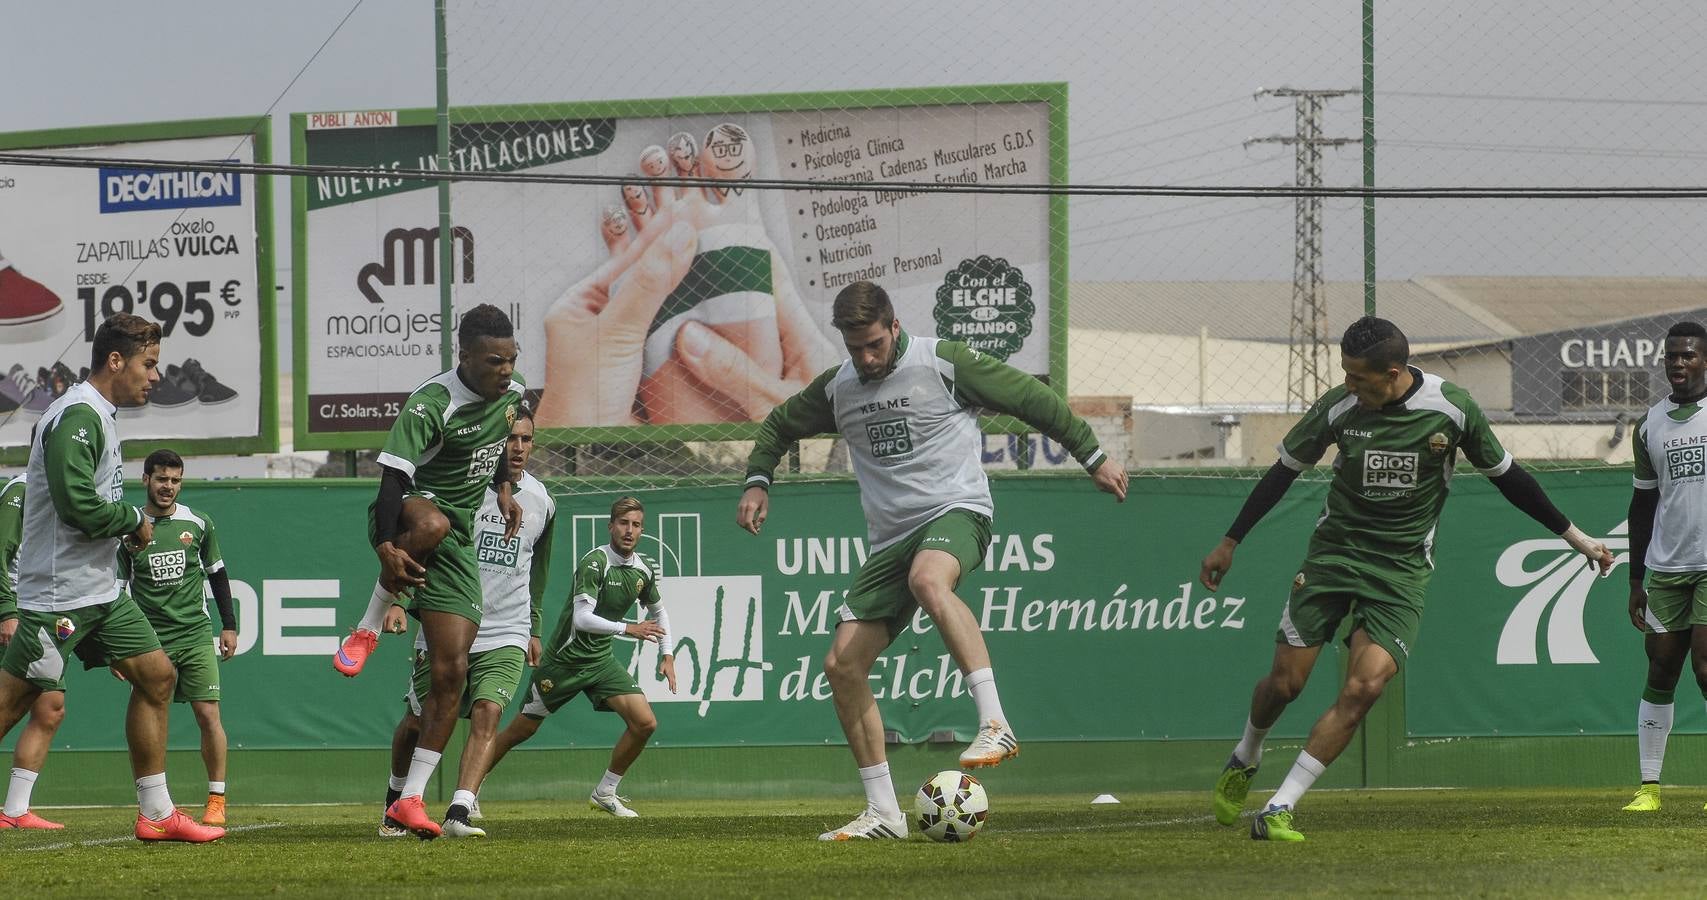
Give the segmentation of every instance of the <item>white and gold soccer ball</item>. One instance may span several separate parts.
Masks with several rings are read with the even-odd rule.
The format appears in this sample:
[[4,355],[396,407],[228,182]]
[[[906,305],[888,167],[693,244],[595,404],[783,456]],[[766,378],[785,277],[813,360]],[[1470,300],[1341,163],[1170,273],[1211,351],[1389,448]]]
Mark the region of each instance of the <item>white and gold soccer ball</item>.
[[963,842],[972,839],[984,824],[988,810],[988,800],[985,790],[978,780],[968,774],[955,770],[945,770],[934,775],[921,786],[915,797],[915,822],[918,830],[935,842]]

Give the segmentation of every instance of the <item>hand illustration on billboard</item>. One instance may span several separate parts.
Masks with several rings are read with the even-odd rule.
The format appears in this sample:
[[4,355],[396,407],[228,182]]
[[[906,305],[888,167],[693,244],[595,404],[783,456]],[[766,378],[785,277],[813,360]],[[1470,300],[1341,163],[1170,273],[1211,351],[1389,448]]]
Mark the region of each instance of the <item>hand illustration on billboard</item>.
[[[640,152],[638,181],[620,188],[622,205],[604,208],[599,224],[611,258],[568,290],[546,314],[546,376],[537,417],[543,426],[705,423],[754,420],[838,359],[836,348],[812,323],[779,252],[760,224],[752,196],[738,185],[753,174],[753,143],[741,127],[725,123],[710,131],[702,150],[687,133],[676,133],[665,146],[651,146]],[[680,184],[680,178],[702,176],[731,183],[708,188]]]

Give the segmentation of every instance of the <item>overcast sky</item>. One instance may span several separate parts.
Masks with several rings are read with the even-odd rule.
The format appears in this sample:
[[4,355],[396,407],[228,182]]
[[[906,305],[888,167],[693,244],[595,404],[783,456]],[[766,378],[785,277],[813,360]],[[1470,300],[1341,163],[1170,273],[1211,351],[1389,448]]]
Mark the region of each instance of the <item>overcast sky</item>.
[[[1070,83],[1069,174],[1076,183],[1280,185],[1294,180],[1292,149],[1244,141],[1294,130],[1291,102],[1251,97],[1262,87],[1356,88],[1360,75],[1358,4],[1349,0],[1150,3],[1082,0],[1037,3],[796,0],[728,3],[451,1],[452,101],[458,103],[554,101],[1043,81]],[[1707,16],[1696,3],[1448,2],[1384,4],[1377,10],[1379,176],[1386,185],[1523,184],[1578,185],[1701,184],[1706,140]],[[82,2],[0,2],[8,30],[0,120],[7,131],[274,112],[275,159],[288,159],[289,112],[432,105],[434,98],[432,0],[365,0],[339,29],[353,0]],[[1382,278],[1437,274],[1700,275],[1705,267],[1703,202],[1388,201],[1380,205]],[[1071,214],[1071,273],[1074,280],[1289,279],[1293,264],[1293,208],[1289,201],[1161,199],[1075,200]],[[1361,278],[1361,219],[1356,201],[1327,203],[1324,249],[1329,279]],[[1326,184],[1357,184],[1362,158],[1356,146],[1323,151]],[[1328,103],[1324,134],[1357,137],[1362,104],[1354,94]],[[280,258],[288,260],[288,231],[279,231]]]

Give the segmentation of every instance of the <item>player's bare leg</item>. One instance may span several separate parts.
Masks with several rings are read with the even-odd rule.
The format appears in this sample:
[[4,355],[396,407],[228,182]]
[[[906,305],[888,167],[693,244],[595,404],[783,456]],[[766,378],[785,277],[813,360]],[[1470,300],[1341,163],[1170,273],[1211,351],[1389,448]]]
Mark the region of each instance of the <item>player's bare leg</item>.
[[390,818],[387,812],[392,804],[401,798],[419,733],[419,719],[413,712],[405,712],[394,730],[391,747],[391,760],[387,792],[382,809],[382,816],[378,832],[381,837],[396,837],[407,836],[410,832],[406,827]]
[[226,790],[227,737],[222,724],[219,702],[215,701],[192,701],[190,705],[201,734],[201,753],[210,783],[209,794],[202,818],[204,824],[225,825]]
[[1226,763],[1212,791],[1212,809],[1219,824],[1229,826],[1237,822],[1248,794],[1252,780],[1259,768],[1266,735],[1290,703],[1300,695],[1321,652],[1321,647],[1296,647],[1282,643],[1276,645],[1270,672],[1257,682],[1253,690],[1249,715],[1243,736]]
[[1385,648],[1371,640],[1362,627],[1352,631],[1347,675],[1335,702],[1315,723],[1303,751],[1266,807],[1253,821],[1252,838],[1287,841],[1303,841],[1303,836],[1292,827],[1292,811],[1297,802],[1320,775],[1348,746],[1357,728],[1398,670],[1396,660]]
[[965,768],[994,766],[1019,754],[1019,745],[1000,703],[988,650],[976,617],[954,591],[962,573],[959,559],[942,550],[926,549],[915,553],[909,570],[908,585],[915,599],[937,627],[948,651],[962,672],[978,710],[979,728],[971,744],[960,756],[960,765]]
[[[342,642],[334,658],[334,668],[349,678],[359,674],[372,652],[376,649],[386,615],[405,586],[388,583],[383,571],[376,583],[368,605],[359,624]],[[417,563],[423,566],[450,531],[449,520],[432,500],[422,497],[405,498],[399,518],[399,532],[392,542]]]
[[166,783],[165,756],[170,704],[177,678],[176,671],[163,650],[157,649],[140,655],[114,661],[111,667],[130,684],[131,694],[126,719],[126,735],[132,766],[138,789],[139,811],[135,832],[136,838],[146,841],[164,840],[194,842],[207,842],[224,836],[224,828],[199,824],[173,807]]
[[446,815],[443,826],[445,835],[456,837],[484,837],[486,831],[471,824],[470,817],[477,792],[492,762],[502,708],[490,700],[481,700],[474,703],[469,715],[470,726],[459,767],[458,787]]
[[[1674,722],[1674,693],[1696,638],[1695,633],[1707,630],[1694,628],[1673,632],[1647,632],[1644,636],[1644,648],[1648,661],[1646,679],[1637,709],[1637,730],[1640,783],[1634,797],[1622,810],[1633,812],[1656,812],[1662,808],[1659,783],[1668,741]],[[1701,680],[1701,662],[1696,662],[1697,680]]]
[[5,799],[4,809],[0,809],[0,829],[14,828],[55,830],[64,828],[62,824],[49,821],[30,811],[31,796],[36,778],[42,770],[54,736],[63,720],[65,711],[63,691],[45,691],[39,693],[30,708],[29,721],[19,736],[13,755],[13,769]]
[[528,740],[536,734],[543,720],[520,713],[498,734],[494,742],[493,751],[482,780],[490,774],[509,751]]
[[0,738],[4,738],[31,709],[42,691],[31,683],[0,669]]
[[624,720],[626,727],[613,748],[609,767],[590,797],[590,805],[620,818],[637,817],[636,813],[627,807],[625,799],[618,796],[617,789],[621,778],[640,754],[656,730],[657,722],[652,710],[643,694],[627,694],[609,698],[607,705]]
[[454,728],[467,677],[468,653],[477,631],[476,622],[449,612],[427,610],[420,613],[421,628],[426,640],[430,662],[430,688],[422,701],[421,728],[401,797],[388,810],[388,815],[425,840],[437,836],[443,829],[426,814],[422,798],[427,782],[436,768]]
[[844,621],[837,625],[824,669],[832,690],[833,704],[861,777],[867,801],[866,809],[846,826],[820,835],[820,840],[846,840],[864,838],[900,838],[906,835],[905,817],[900,812],[886,758],[883,723],[868,681],[874,662],[892,640],[886,623],[877,621]]

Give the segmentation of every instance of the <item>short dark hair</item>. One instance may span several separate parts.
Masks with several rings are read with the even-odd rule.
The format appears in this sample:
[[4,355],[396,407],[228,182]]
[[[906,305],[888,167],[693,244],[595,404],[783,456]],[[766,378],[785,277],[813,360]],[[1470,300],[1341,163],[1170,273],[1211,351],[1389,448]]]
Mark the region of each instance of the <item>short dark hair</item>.
[[161,344],[161,329],[158,324],[129,313],[117,313],[108,318],[97,328],[93,339],[91,355],[91,371],[98,371],[104,367],[110,354],[116,351],[127,360],[142,352],[148,346]]
[[516,411],[516,420],[519,421],[525,419],[536,424],[534,412],[530,404],[524,401],[517,404]]
[[832,323],[839,331],[862,329],[874,323],[880,324],[886,328],[894,321],[894,311],[890,298],[881,287],[871,281],[859,281],[851,284],[841,290],[833,300]]
[[1707,340],[1707,328],[1695,321],[1679,321],[1671,326],[1666,333],[1666,338],[1679,337],[1692,337]]
[[492,304],[480,304],[465,312],[458,326],[458,340],[460,348],[467,349],[480,339],[485,337],[500,338],[512,338],[514,334],[512,322],[504,312]]
[[1408,340],[1401,330],[1391,321],[1372,316],[1364,316],[1348,326],[1340,342],[1340,348],[1343,356],[1361,360],[1370,365],[1382,369],[1402,367],[1408,363],[1409,349]]
[[184,466],[184,461],[178,453],[170,449],[162,448],[149,453],[144,462],[144,475],[151,475],[156,469],[167,468],[176,468],[182,470]]
[[635,511],[644,511],[644,506],[638,498],[631,496],[625,496],[616,500],[612,505],[610,518],[612,522],[628,512]]

